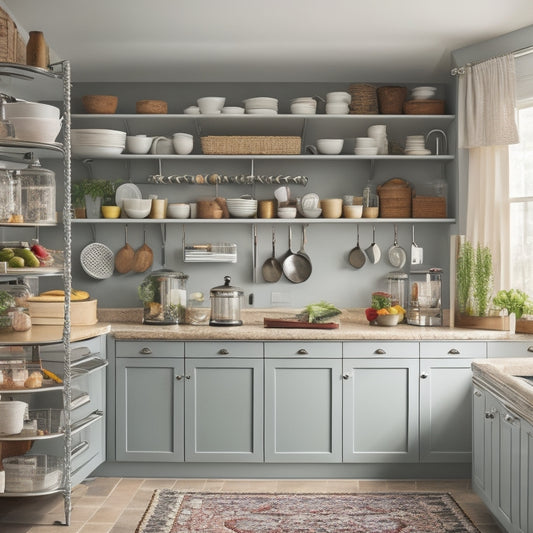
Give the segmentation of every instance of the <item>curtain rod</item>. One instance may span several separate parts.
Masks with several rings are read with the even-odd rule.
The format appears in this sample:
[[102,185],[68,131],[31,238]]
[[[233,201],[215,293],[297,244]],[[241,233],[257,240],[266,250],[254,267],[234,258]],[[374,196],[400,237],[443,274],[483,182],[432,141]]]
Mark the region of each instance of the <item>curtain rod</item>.
[[[475,65],[483,62],[488,60],[482,60],[474,62],[468,63],[464,66],[459,67],[455,67],[451,69],[450,74],[453,76],[460,75],[465,73],[465,67]],[[511,52],[515,59],[521,57],[528,55],[533,53],[533,45],[526,47]]]

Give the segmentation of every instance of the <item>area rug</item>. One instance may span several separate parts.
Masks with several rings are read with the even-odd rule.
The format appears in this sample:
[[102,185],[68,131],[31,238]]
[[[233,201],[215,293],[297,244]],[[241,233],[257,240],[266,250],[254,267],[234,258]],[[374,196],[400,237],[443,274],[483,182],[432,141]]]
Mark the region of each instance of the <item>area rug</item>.
[[150,503],[135,533],[453,533],[479,532],[450,495],[446,493],[414,493],[307,494],[226,493],[180,492],[167,489],[157,489],[154,493]]

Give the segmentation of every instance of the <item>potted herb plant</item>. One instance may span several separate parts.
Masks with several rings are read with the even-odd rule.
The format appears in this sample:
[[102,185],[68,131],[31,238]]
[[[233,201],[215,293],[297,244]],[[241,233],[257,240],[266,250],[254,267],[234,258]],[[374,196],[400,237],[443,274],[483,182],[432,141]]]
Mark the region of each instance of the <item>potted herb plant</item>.
[[[517,289],[512,289],[508,290],[500,290],[493,299],[493,305],[498,309],[505,310],[511,318],[510,330],[512,331],[516,330],[520,332],[528,333],[532,332],[531,324],[526,324],[529,322],[533,323],[533,321],[525,320],[521,321],[523,315],[528,315],[533,313],[533,303],[526,293]],[[522,322],[526,322],[525,324],[520,323]]]
[[115,205],[115,191],[121,180],[112,181],[103,179],[97,179],[88,178],[72,184],[72,198],[73,206],[75,202],[80,203],[82,198],[85,206],[87,218],[101,218],[101,205]]

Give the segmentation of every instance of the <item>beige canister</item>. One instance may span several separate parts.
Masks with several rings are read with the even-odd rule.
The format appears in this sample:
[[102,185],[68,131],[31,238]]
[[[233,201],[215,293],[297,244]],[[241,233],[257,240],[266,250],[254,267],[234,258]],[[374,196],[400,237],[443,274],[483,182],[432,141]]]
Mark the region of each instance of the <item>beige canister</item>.
[[342,216],[343,208],[343,202],[342,198],[333,198],[329,199],[324,199],[320,200],[320,206],[322,209],[322,218],[339,218]]

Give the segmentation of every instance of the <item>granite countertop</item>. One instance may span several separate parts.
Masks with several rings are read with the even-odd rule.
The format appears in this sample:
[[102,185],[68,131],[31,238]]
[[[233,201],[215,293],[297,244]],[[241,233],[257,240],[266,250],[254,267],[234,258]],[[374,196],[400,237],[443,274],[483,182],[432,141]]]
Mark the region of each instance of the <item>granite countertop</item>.
[[99,309],[99,321],[110,323],[111,333],[117,339],[189,340],[317,340],[325,341],[354,340],[392,340],[396,341],[447,340],[519,340],[532,341],[532,335],[518,335],[505,331],[499,331],[442,327],[422,327],[403,324],[392,327],[370,326],[362,309],[345,309],[340,317],[340,328],[327,330],[319,329],[302,329],[264,328],[263,317],[293,319],[298,310],[282,309],[265,309],[243,310],[241,314],[243,325],[234,327],[218,327],[183,325],[163,326],[142,325],[142,309]]
[[472,363],[474,383],[479,383],[500,398],[510,409],[533,425],[533,385],[518,376],[533,376],[533,358],[497,358],[486,360],[480,360]]

